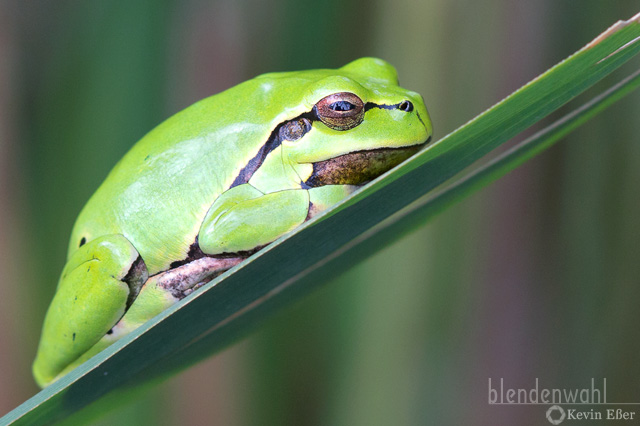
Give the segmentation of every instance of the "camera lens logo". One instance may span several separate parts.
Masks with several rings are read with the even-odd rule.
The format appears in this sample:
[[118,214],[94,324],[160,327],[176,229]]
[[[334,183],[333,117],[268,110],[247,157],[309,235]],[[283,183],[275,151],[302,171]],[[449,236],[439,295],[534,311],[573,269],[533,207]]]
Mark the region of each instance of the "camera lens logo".
[[547,420],[553,425],[557,425],[561,423],[566,418],[566,414],[565,410],[561,407],[557,405],[553,405],[547,410],[546,415]]

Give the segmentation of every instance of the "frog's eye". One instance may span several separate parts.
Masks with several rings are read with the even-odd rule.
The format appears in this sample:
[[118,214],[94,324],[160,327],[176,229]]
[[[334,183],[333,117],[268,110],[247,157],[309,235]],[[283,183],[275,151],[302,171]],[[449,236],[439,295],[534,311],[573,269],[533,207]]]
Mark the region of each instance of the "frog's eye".
[[280,127],[279,134],[281,140],[295,141],[299,139],[311,129],[311,123],[308,119],[304,118],[300,118],[289,121],[285,123]]
[[335,130],[348,130],[357,126],[363,121],[364,115],[364,103],[357,95],[347,92],[340,92],[328,96],[320,100],[314,107],[314,111],[317,117],[328,127]]

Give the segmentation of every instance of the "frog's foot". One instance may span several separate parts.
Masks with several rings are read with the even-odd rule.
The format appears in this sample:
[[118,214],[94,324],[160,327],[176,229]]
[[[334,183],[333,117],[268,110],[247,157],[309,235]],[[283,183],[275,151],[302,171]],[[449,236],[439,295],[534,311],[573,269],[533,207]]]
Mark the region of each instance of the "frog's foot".
[[272,242],[279,237],[301,225],[306,220],[309,210],[309,191],[301,189],[284,190],[265,194],[248,184],[243,184],[232,188],[221,195],[214,203],[207,214],[203,222],[198,235],[198,243],[203,253],[210,255],[216,255],[226,253],[236,253],[251,252]]
[[122,317],[130,306],[148,277],[147,269],[138,252],[123,235],[113,234],[100,237],[85,244],[72,254],[63,270],[55,296],[47,313],[37,356],[34,365],[34,375],[41,386],[48,384],[65,368],[98,342]]

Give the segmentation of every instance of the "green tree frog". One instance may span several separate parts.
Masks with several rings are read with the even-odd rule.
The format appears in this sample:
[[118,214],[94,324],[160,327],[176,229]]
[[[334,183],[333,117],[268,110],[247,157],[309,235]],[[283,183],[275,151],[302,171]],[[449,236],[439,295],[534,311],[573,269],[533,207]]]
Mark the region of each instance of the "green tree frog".
[[399,87],[395,68],[378,58],[361,58],[340,68],[264,74],[203,100],[174,115],[143,137],[117,164],[83,209],[72,230],[67,261],[45,320],[33,371],[37,384],[44,387],[229,268],[337,202],[421,149],[429,140],[433,129],[421,95]]

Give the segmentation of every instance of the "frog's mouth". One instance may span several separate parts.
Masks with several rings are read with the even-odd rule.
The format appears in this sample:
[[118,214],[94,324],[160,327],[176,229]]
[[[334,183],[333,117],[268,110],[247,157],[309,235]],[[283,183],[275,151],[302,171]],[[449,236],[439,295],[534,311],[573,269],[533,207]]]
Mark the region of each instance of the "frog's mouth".
[[427,145],[430,139],[420,144],[397,148],[383,148],[353,152],[326,160],[313,163],[313,174],[303,183],[309,187],[317,187],[327,185],[362,185],[374,179],[399,164],[419,151]]

